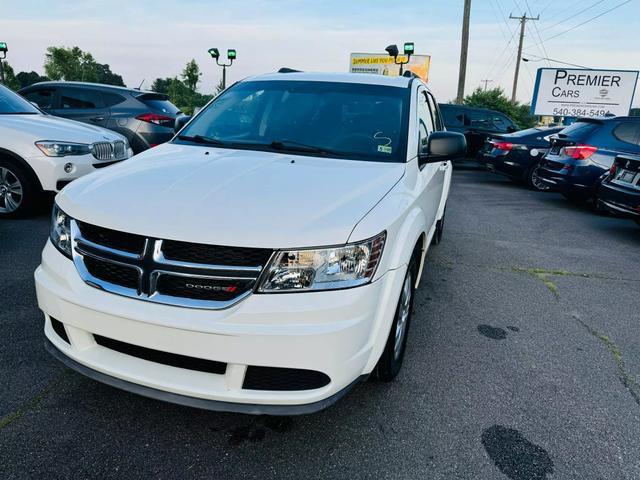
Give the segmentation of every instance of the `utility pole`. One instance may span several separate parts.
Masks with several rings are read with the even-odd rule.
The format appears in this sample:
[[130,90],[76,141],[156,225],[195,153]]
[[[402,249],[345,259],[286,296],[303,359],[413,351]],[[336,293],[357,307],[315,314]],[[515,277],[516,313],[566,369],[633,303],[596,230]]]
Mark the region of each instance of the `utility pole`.
[[480,82],[484,84],[483,91],[486,91],[487,89],[487,85],[488,83],[494,81],[491,79],[484,79]]
[[516,19],[520,21],[520,33],[518,50],[513,85],[511,103],[516,104],[517,83],[518,81],[519,71],[522,55],[523,42],[525,31],[525,25],[527,20],[531,21],[535,21],[539,20],[539,14],[536,18],[528,17],[525,13],[520,17],[514,17],[511,13],[509,19]]
[[456,101],[457,104],[463,104],[467,60],[469,35],[469,26],[470,16],[471,0],[465,0],[464,8],[462,32],[461,47],[459,72],[458,87]]

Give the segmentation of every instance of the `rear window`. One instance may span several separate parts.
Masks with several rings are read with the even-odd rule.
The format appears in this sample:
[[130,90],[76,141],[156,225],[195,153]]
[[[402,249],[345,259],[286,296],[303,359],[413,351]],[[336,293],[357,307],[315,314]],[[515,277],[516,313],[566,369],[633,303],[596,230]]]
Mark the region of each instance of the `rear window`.
[[441,104],[440,109],[444,123],[446,127],[459,126],[464,126],[463,120],[464,118],[462,110],[454,106]]
[[155,113],[159,113],[167,115],[171,115],[175,116],[180,113],[180,110],[167,99],[165,95],[151,94],[144,94],[137,97],[136,98],[143,103],[148,107]]
[[560,131],[558,135],[562,137],[570,137],[573,139],[583,139],[590,135],[597,127],[599,124],[588,122],[577,122],[573,124]]
[[123,96],[115,93],[109,92],[102,92],[102,95],[104,100],[105,106],[110,107],[118,104],[123,102],[126,99]]
[[640,122],[626,122],[618,125],[613,131],[613,136],[622,142],[635,145],[640,145]]

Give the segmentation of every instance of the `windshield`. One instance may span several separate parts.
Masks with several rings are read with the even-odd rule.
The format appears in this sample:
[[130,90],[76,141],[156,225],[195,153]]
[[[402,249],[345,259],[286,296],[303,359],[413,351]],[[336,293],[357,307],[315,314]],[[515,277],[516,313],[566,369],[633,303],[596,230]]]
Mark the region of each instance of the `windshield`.
[[288,153],[385,162],[404,162],[406,158],[409,89],[374,85],[331,82],[293,81],[248,81],[236,84],[219,97],[197,116],[193,122],[180,132],[177,143],[194,142],[231,148],[287,151]]
[[38,114],[42,113],[26,100],[3,85],[0,85],[0,114]]

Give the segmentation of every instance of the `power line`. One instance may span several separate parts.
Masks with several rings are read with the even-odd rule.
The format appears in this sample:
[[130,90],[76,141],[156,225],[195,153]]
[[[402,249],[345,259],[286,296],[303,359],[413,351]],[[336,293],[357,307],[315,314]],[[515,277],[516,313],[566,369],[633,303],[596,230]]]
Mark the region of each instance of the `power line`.
[[495,17],[498,23],[503,39],[507,42],[500,54],[494,57],[494,60],[485,77],[490,77],[498,63],[503,56],[506,52],[510,45],[515,35],[515,30],[512,32],[508,23],[504,17],[504,15],[501,10],[501,12],[504,21],[507,26],[509,32],[512,33],[511,36],[508,40],[500,23],[497,12],[494,5],[494,0],[490,0],[490,4]]
[[611,8],[593,17],[564,31],[543,40],[548,41],[558,37],[576,29],[596,19],[601,17],[606,14],[626,4],[631,2],[631,0],[626,0],[619,4],[618,4]]
[[569,20],[573,19],[583,13],[598,5],[599,4],[604,2],[606,0],[599,0],[587,7],[575,13],[573,13],[568,17],[567,17],[560,21],[554,24],[540,29],[541,32],[551,29]]
[[[542,48],[540,49],[544,56],[548,58],[548,52],[547,54],[546,48],[542,39],[540,35],[540,31],[538,29],[537,24],[534,23],[534,28],[541,45]],[[528,2],[528,0],[525,0],[525,4],[528,10],[530,15],[533,16],[531,7],[530,6]],[[551,64],[547,61],[548,67]]]

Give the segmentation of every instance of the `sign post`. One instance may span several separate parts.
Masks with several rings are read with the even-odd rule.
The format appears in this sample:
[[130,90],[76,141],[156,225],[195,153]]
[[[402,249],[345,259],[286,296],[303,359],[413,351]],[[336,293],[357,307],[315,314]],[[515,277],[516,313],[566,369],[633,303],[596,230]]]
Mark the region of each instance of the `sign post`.
[[560,68],[539,68],[537,73],[531,109],[532,115],[541,115],[577,117],[628,116],[632,103],[639,72],[626,70],[573,69]]

